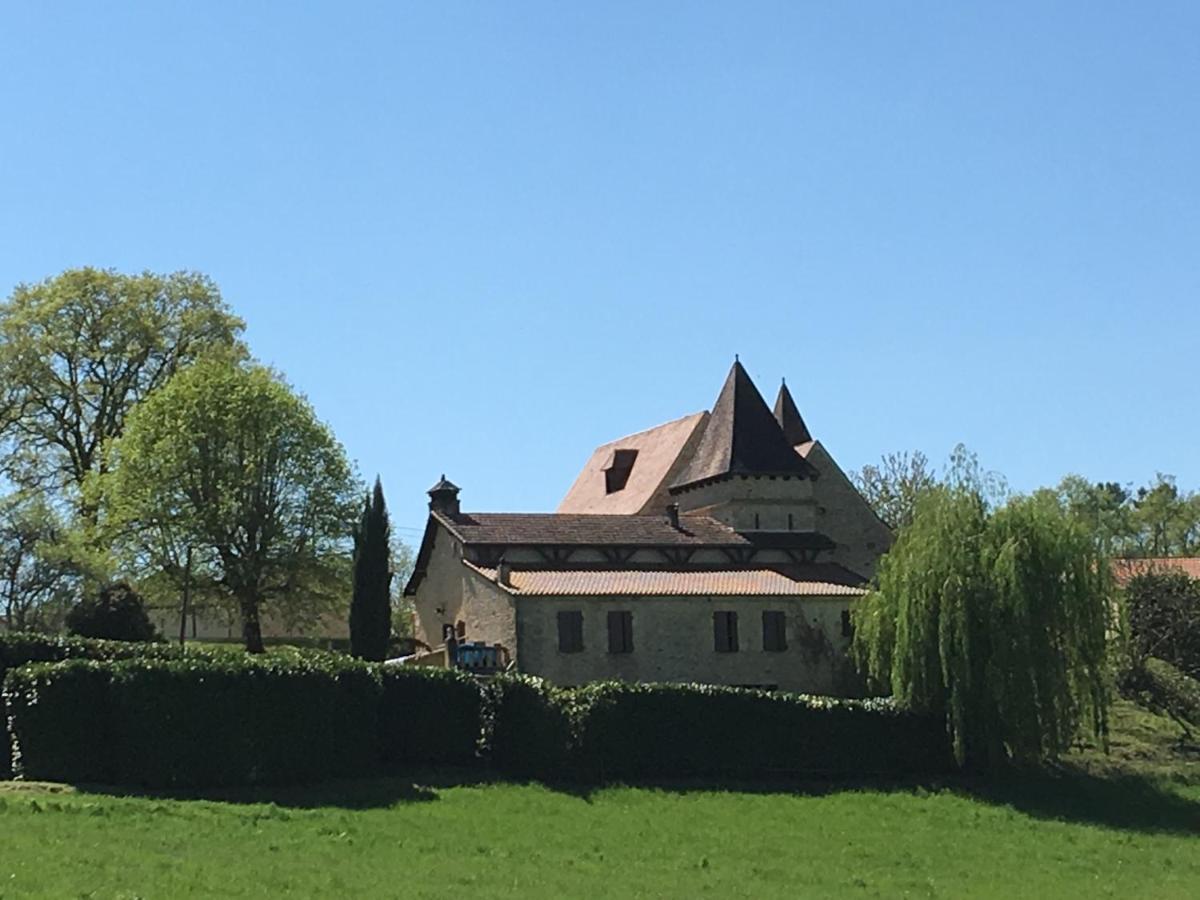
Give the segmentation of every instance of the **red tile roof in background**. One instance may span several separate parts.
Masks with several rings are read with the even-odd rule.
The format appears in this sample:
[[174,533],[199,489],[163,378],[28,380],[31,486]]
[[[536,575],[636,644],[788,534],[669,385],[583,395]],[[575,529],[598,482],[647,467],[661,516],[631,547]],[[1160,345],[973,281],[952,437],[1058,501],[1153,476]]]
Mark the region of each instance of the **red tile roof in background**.
[[1152,572],[1163,572],[1180,571],[1195,579],[1200,579],[1200,557],[1179,558],[1124,558],[1112,560],[1113,573],[1119,585],[1123,585],[1136,575]]

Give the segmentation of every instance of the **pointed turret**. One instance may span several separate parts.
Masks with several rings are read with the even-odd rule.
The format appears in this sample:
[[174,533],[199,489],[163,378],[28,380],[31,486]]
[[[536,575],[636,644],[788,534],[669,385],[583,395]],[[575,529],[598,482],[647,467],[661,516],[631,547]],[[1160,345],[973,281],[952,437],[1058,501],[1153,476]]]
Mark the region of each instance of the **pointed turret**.
[[781,386],[774,407],[774,416],[781,428],[787,443],[793,447],[812,441],[812,436],[797,407],[784,380]]
[[736,359],[719,396],[692,460],[672,487],[678,489],[704,481],[730,475],[780,475],[808,477],[813,470],[793,449],[782,429],[743,367]]

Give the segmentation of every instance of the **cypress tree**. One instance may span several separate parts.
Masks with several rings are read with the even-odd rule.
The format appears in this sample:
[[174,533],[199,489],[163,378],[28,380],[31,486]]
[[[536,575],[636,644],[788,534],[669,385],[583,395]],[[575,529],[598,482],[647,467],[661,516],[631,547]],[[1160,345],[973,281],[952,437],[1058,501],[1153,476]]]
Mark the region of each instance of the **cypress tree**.
[[383,660],[387,653],[391,630],[390,583],[390,556],[389,523],[381,483],[377,476],[372,494],[366,497],[359,525],[354,536],[355,549],[354,554],[353,593],[350,610],[350,633],[351,651],[354,656],[369,660]]

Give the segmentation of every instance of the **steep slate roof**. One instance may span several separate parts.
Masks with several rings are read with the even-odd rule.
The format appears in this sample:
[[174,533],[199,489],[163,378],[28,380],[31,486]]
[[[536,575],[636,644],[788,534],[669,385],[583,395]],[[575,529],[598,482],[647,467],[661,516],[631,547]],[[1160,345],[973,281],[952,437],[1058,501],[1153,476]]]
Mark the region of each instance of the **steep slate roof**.
[[[597,448],[558,507],[558,513],[621,514],[638,515],[651,509],[662,511],[670,500],[665,490],[687,462],[687,450],[694,445],[708,418],[706,410],[609,442]],[[638,453],[627,482],[622,489],[611,493],[606,492],[605,468],[611,463],[614,451],[632,449]]]
[[692,484],[727,475],[746,474],[809,476],[811,468],[792,448],[775,418],[741,364],[735,361],[710,416],[702,438],[690,463],[673,485],[671,490],[678,490]]
[[[819,567],[813,565],[812,577],[792,578],[771,569],[668,571],[623,570],[589,571],[512,570],[507,591],[522,596],[859,596],[866,593],[864,588],[821,579]],[[464,561],[465,565],[493,582],[497,581],[496,569],[476,566]]]
[[799,411],[785,382],[781,384],[774,408],[774,416],[781,428],[788,444],[793,447],[812,441],[812,436]]
[[752,546],[752,542],[717,520],[707,516],[680,516],[680,528],[673,527],[665,516],[598,515],[592,514],[470,513],[451,515],[434,512],[434,516],[457,538],[467,544],[524,545],[573,545],[660,546],[681,545]]

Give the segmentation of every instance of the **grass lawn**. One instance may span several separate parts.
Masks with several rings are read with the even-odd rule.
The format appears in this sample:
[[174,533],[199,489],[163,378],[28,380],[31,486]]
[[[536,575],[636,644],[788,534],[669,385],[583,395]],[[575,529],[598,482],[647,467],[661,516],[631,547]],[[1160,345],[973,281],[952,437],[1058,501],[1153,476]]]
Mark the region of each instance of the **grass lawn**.
[[798,785],[773,790],[683,785],[654,788],[609,788],[585,794],[532,785],[457,783],[443,776],[321,785],[313,788],[233,793],[201,799],[125,796],[64,786],[11,784],[0,788],[0,897],[350,896],[463,897],[925,896],[944,897],[1200,897],[1200,772],[1200,762],[1177,748],[1172,724],[1120,704],[1112,756],[1080,752],[1062,772],[988,780],[888,786]]

